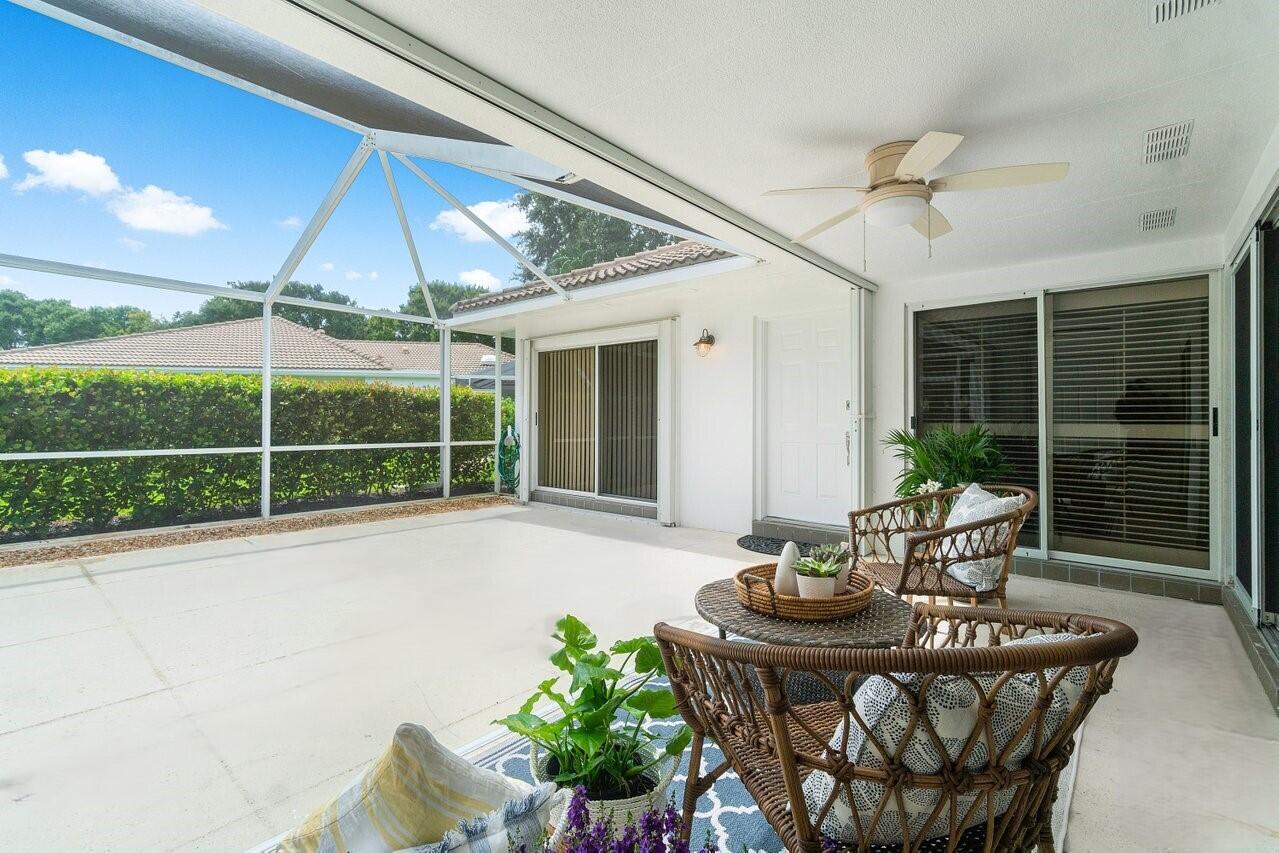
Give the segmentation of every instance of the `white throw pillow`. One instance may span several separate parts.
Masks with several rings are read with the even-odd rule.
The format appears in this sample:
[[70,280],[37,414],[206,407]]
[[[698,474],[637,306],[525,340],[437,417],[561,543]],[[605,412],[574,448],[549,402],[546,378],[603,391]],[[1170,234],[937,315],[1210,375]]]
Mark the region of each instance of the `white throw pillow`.
[[[996,497],[973,483],[957,499],[947,518],[946,527],[952,527],[992,518],[1016,509],[1025,503],[1024,495]],[[945,568],[948,574],[978,591],[985,592],[996,588],[1003,570],[1004,556],[986,558],[952,563]],[[971,549],[969,539],[979,535],[987,538],[986,545],[1000,547],[1005,546],[1012,530],[1010,524],[1002,524],[993,532],[962,534],[941,539],[937,551],[943,556],[955,555]]]

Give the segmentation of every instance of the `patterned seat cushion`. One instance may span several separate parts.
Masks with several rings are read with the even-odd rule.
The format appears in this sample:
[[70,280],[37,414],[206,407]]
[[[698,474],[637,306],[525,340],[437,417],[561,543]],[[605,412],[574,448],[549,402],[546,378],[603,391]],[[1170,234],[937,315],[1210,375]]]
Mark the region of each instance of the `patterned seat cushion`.
[[[998,497],[986,491],[978,484],[974,483],[958,496],[946,520],[946,527],[953,527],[992,518],[1016,509],[1026,502],[1024,495]],[[1003,555],[953,563],[946,567],[947,574],[979,592],[993,591],[998,585],[1005,562]],[[942,556],[956,555],[962,552],[969,536],[963,534],[941,539],[937,549]],[[1001,524],[995,532],[993,540],[982,544],[1001,548],[1005,547],[1011,532],[1011,524]]]
[[[1038,699],[1040,673],[1028,672],[1007,679],[995,697],[989,740],[981,733],[961,768],[954,766],[979,723],[983,697],[992,693],[1000,676],[995,673],[932,677],[924,702],[925,713],[946,754],[939,752],[927,728],[922,722],[911,729],[910,698],[884,676],[872,676],[855,692],[854,705],[866,728],[853,723],[847,732],[841,722],[828,745],[836,752],[843,746],[849,762],[864,767],[884,767],[900,751],[900,763],[913,773],[940,774],[945,766],[977,773],[991,764],[991,740],[1000,765],[1017,770],[1035,746],[1035,726],[1012,743]],[[838,787],[838,794],[822,825],[823,833],[850,846],[858,843],[858,823],[851,812],[855,809],[863,831],[870,829],[871,820],[886,796],[886,786],[866,779],[839,784],[831,775],[817,769],[808,776],[803,786],[807,807],[814,820]],[[931,838],[950,834],[950,811],[944,807],[938,818],[924,829],[943,792],[906,785],[901,790],[905,810],[899,809],[895,796],[890,796],[869,840],[875,844],[900,843],[907,828],[913,839],[923,833]],[[1041,743],[1056,734],[1082,692],[1088,669],[1075,666],[1058,684],[1045,711],[1039,736]],[[1010,787],[995,793],[995,815],[1004,813],[1016,791]],[[1072,639],[1066,634],[1029,637],[1006,644],[1057,642]],[[982,796],[977,793],[958,795],[956,814],[961,816]],[[918,674],[899,674],[892,677],[914,692],[923,682]],[[986,819],[986,804],[980,803],[960,830],[965,830]],[[1046,672],[1041,675],[1050,680],[1056,673]]]

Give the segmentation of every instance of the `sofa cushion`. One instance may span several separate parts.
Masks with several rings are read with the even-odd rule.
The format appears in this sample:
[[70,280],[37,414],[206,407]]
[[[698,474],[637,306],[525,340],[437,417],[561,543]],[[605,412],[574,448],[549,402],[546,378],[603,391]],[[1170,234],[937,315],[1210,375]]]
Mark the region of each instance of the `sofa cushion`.
[[[992,518],[1011,511],[1026,503],[1023,495],[997,497],[984,490],[977,484],[972,484],[957,499],[945,521],[948,528]],[[1003,570],[1005,559],[1002,555],[952,563],[946,567],[946,573],[979,592],[991,591],[997,587]],[[953,536],[939,540],[938,551],[942,556],[955,555],[972,548],[965,548],[972,533]],[[1005,547],[1011,532],[1011,524],[1002,524],[992,533],[979,534],[989,539],[983,545],[994,547]]]
[[[925,726],[917,724],[907,737],[911,717],[909,697],[884,676],[871,676],[854,694],[854,705],[867,730],[853,722],[847,731],[841,722],[829,742],[834,751],[844,744],[848,762],[865,767],[884,767],[900,751],[900,763],[913,773],[937,774],[948,764],[957,761],[979,721],[983,695],[990,695],[1000,677],[995,673],[979,673],[968,676],[933,676],[924,698],[925,712],[944,749],[943,757]],[[1059,730],[1079,696],[1087,670],[1076,666],[1064,677],[1052,694],[1041,726],[1033,727],[1013,742],[1039,697],[1039,673],[1020,673],[1006,680],[994,698],[990,742],[981,734],[961,769],[975,772],[985,769],[991,761],[991,742],[1000,765],[1017,770],[1038,744],[1043,744]],[[852,812],[856,809],[861,827],[866,831],[885,794],[884,785],[865,779],[839,784],[839,793],[821,828],[829,837],[855,847],[860,837]],[[939,791],[907,787],[902,792],[904,809],[899,809],[895,796],[890,799],[871,834],[871,843],[889,844],[903,840],[903,826],[917,839],[943,794]],[[809,814],[814,820],[838,784],[831,775],[816,769],[805,780],[803,788]],[[975,793],[958,795],[955,815],[962,816],[973,803],[978,803],[961,830],[986,820],[987,808]],[[950,812],[945,809],[924,833],[930,838],[950,833]],[[1001,815],[1011,804],[1015,789],[1010,787],[994,793],[995,815]],[[1071,639],[1070,635],[1031,636],[1008,644],[1055,642]],[[920,688],[921,677],[915,673],[891,676],[915,692]]]
[[426,729],[418,725],[401,724],[385,752],[354,779],[336,799],[313,812],[300,826],[277,841],[275,849],[283,853],[334,849],[346,853],[386,853],[439,840],[464,821],[483,816],[511,801],[525,801],[533,792],[531,785],[472,765],[441,745]]

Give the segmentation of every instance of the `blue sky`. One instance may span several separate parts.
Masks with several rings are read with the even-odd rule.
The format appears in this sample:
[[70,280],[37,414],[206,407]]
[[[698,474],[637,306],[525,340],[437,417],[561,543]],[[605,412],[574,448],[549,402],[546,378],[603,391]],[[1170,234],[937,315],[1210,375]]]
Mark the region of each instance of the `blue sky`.
[[[359,140],[350,131],[0,0],[0,253],[24,255],[215,284],[272,277]],[[371,159],[294,277],[345,292],[367,307],[398,308],[414,276],[376,158]],[[396,173],[427,278],[507,285],[515,266],[513,260],[398,164]],[[0,269],[0,287],[20,290],[34,297],[64,297],[79,305],[135,304],[163,315],[200,304],[199,296]],[[437,162],[427,166],[446,187],[507,235],[519,225],[519,213],[504,204],[518,192],[514,186]]]

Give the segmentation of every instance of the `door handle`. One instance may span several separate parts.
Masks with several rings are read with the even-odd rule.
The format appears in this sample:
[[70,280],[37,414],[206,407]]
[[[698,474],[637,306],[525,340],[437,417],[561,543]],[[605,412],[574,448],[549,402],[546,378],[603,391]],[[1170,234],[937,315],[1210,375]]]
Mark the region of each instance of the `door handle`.
[[851,465],[851,431],[847,430],[845,432],[846,467],[847,466]]

